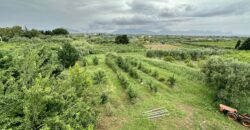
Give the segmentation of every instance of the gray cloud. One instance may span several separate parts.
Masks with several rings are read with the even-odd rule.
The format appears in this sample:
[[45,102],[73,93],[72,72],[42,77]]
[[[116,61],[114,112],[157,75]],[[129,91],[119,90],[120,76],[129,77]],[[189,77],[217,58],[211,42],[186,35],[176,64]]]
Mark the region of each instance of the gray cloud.
[[188,30],[214,31],[233,32],[236,34],[250,34],[250,30],[246,30],[250,27],[249,23],[250,21],[250,8],[248,8],[250,4],[250,0],[235,0],[233,1],[225,0],[150,0],[71,0],[12,0],[0,0],[0,18],[1,16],[0,26],[7,26],[20,25],[32,28],[50,29],[56,27],[64,27],[81,31],[95,32],[112,32],[118,30],[139,30],[147,32],[167,31],[172,30],[177,32],[182,31],[188,32]]

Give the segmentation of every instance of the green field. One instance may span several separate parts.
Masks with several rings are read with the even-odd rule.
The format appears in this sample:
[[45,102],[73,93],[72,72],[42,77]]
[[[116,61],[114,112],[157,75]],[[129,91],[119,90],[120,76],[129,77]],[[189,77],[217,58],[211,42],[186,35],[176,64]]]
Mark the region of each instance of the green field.
[[[192,56],[184,59],[180,57],[174,57],[175,61],[168,61],[162,57],[146,57],[147,50],[143,45],[132,42],[127,45],[121,45],[113,43],[101,44],[90,41],[86,36],[73,36],[69,37],[56,37],[39,39],[40,42],[30,40],[19,42],[4,42],[0,44],[0,51],[5,56],[1,57],[1,62],[6,64],[10,61],[11,67],[1,67],[0,74],[8,78],[1,77],[1,91],[7,90],[0,93],[3,98],[0,103],[0,107],[6,110],[19,105],[14,103],[4,106],[7,101],[11,102],[17,100],[19,96],[24,98],[20,101],[21,107],[16,109],[23,111],[20,115],[12,115],[16,112],[13,110],[0,115],[7,121],[0,121],[0,127],[7,129],[21,129],[24,127],[19,124],[31,125],[35,123],[47,124],[41,127],[45,129],[51,125],[46,122],[53,121],[52,125],[67,129],[70,125],[74,126],[74,121],[89,118],[81,117],[80,113],[78,118],[72,116],[73,122],[63,119],[69,117],[71,118],[70,114],[62,118],[59,112],[44,116],[43,110],[32,105],[43,106],[43,102],[39,102],[40,100],[51,99],[50,94],[54,98],[62,98],[64,103],[68,100],[73,101],[69,104],[73,105],[79,101],[75,99],[70,100],[71,91],[68,91],[67,85],[74,86],[74,83],[82,83],[80,78],[82,74],[90,80],[89,89],[90,93],[86,98],[90,98],[94,100],[89,107],[94,109],[98,116],[96,116],[96,121],[89,121],[94,127],[94,129],[101,130],[174,130],[193,129],[219,130],[223,129],[232,130],[246,129],[238,123],[230,120],[218,111],[219,104],[216,100],[216,90],[210,85],[205,82],[205,75],[201,72],[201,68],[213,54],[205,54],[205,52],[196,52],[203,55],[192,61]],[[80,56],[76,63],[75,67],[69,68],[64,68],[58,77],[49,77],[50,68],[56,67],[59,63],[53,63],[53,60],[49,61],[44,60],[48,65],[51,61],[52,66],[46,66],[40,69],[43,64],[38,60],[48,56],[56,57],[58,51],[66,40],[79,52]],[[148,119],[143,116],[142,112],[162,107],[168,111],[168,115],[157,119]],[[236,51],[228,53],[225,50],[225,54],[218,54],[219,57],[228,58],[236,58],[240,60],[249,62],[249,53]],[[44,86],[48,89],[30,90],[31,93],[37,93],[38,104],[36,101],[29,104],[26,100],[32,101],[27,95],[22,95],[22,91],[26,93],[25,85],[28,90],[37,86]],[[203,44],[221,47],[226,47],[233,48],[235,43],[235,39],[228,42],[195,42],[195,44]],[[100,95],[104,92],[108,99],[106,103],[100,104]],[[126,66],[121,66],[116,62],[119,58],[123,61],[125,65],[129,66],[129,70],[126,70]],[[97,80],[93,77],[99,72],[104,72],[104,76]],[[126,77],[125,79],[129,83],[128,88],[124,88],[124,82],[121,82],[122,77]],[[13,75],[7,71],[18,72],[19,78],[15,79]],[[193,48],[188,45],[176,44],[180,48]],[[176,81],[172,86],[169,80],[172,76]],[[137,96],[130,98],[130,90],[134,92]],[[34,115],[27,117],[27,111]],[[248,111],[249,105],[247,105],[243,110]],[[42,47],[50,50],[40,51]],[[96,57],[99,63],[93,62]],[[12,119],[13,123],[5,123]],[[68,111],[79,112],[76,110],[66,110]],[[204,51],[204,48],[197,48]],[[61,97],[61,94],[68,98]],[[12,71],[13,67],[17,71]],[[44,81],[47,77],[49,81]],[[75,127],[70,127],[73,129],[78,129]],[[39,120],[37,123],[33,120]],[[113,65],[113,69],[109,64]],[[73,77],[78,75],[79,77]],[[12,96],[17,94],[18,96]]]

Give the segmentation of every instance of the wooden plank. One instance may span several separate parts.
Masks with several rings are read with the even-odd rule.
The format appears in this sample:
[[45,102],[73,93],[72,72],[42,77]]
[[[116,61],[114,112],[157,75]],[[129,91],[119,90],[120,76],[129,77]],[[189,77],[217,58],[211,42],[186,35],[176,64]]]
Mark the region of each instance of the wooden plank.
[[163,107],[154,109],[144,112],[142,113],[149,113],[155,111],[161,110],[165,108]]

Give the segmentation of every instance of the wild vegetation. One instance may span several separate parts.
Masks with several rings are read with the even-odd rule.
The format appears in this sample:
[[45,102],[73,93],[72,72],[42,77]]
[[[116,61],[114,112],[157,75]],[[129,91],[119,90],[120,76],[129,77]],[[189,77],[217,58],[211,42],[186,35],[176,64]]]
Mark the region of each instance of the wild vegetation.
[[[63,28],[50,31],[32,31],[23,29],[19,27],[0,28],[0,35],[3,39],[0,46],[0,129],[73,129],[80,130],[84,129],[111,130],[120,129],[124,130],[139,129],[157,130],[164,129],[244,129],[242,126],[229,120],[218,112],[218,104],[223,103],[236,108],[243,112],[249,112],[249,96],[250,89],[249,80],[249,52],[233,49],[239,40],[247,44],[246,38],[225,38],[230,42],[228,46],[224,37],[199,37],[177,36],[156,36],[128,35],[122,40],[121,36],[109,34],[69,34]],[[141,113],[158,107],[164,107],[170,115],[153,120],[145,118]],[[202,44],[210,46],[212,42],[222,43],[226,45],[222,47],[203,47],[191,45],[185,43],[201,42]],[[240,44],[237,48],[246,45]],[[32,35],[36,32],[40,35]],[[32,34],[26,35],[27,31]]]

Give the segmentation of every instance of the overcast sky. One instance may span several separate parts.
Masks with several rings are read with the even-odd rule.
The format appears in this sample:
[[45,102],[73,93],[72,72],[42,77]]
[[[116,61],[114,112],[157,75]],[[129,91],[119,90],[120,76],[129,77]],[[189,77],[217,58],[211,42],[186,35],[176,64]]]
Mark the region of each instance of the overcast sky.
[[178,33],[207,32],[217,32],[232,33],[235,35],[250,35],[250,0],[0,0],[0,27],[17,25],[26,26],[29,28],[50,29],[57,27],[65,27],[65,28],[78,30],[84,32],[109,32],[107,33],[123,31],[131,32],[160,33],[174,32]]

